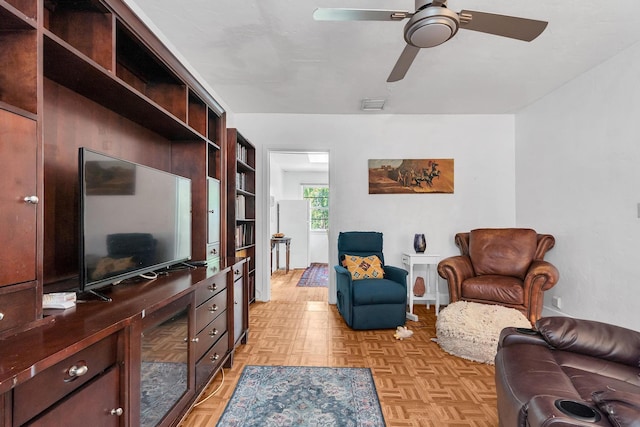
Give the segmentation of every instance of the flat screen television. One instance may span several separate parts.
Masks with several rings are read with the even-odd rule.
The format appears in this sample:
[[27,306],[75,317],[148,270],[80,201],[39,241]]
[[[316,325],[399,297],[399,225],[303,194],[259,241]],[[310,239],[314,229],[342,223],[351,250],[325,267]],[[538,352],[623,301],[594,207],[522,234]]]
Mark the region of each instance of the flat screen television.
[[79,150],[80,217],[80,291],[95,293],[99,289],[126,279],[142,275],[191,259],[191,183],[190,179],[100,153],[81,146]]

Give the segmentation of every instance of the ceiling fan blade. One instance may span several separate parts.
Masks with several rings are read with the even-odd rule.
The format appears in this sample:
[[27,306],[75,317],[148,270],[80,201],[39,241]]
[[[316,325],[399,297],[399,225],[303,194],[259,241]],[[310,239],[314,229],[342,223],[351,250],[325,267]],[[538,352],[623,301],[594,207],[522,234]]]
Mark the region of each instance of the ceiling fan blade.
[[329,8],[317,8],[313,14],[313,18],[317,21],[398,21],[404,19],[413,15],[413,13],[402,11],[385,10],[363,9]]
[[389,76],[386,82],[395,82],[403,79],[418,53],[420,48],[407,44],[400,56]]
[[[466,10],[460,12],[461,19],[460,28],[511,38],[526,41],[532,41],[542,33],[546,27],[548,22],[535,20],[502,15]],[[464,17],[465,14],[472,15],[469,23]]]

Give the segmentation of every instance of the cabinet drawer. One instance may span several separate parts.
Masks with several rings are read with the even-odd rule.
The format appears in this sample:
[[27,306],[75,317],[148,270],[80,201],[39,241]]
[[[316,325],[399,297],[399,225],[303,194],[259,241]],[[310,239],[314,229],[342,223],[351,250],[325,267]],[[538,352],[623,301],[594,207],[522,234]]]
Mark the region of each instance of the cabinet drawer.
[[226,275],[222,274],[210,279],[210,282],[205,285],[200,285],[198,289],[195,292],[196,306],[199,306],[211,298],[216,294],[226,288]]
[[198,333],[196,337],[197,339],[196,346],[196,360],[199,360],[208,350],[227,330],[227,314],[224,310],[217,318]]
[[207,259],[217,258],[220,257],[220,242],[217,242],[213,243],[207,244]]
[[403,254],[402,257],[401,261],[403,265],[409,266],[411,261],[409,255]]
[[196,365],[196,387],[198,390],[205,386],[214,370],[218,368],[225,358],[229,348],[227,335],[225,332],[211,349],[200,360]]
[[225,289],[220,292],[196,309],[196,332],[198,333],[225,310],[227,305],[227,290]]
[[8,286],[0,288],[0,332],[10,329],[35,320],[37,311],[36,302],[36,283],[33,281],[33,285],[29,287],[22,285]]
[[119,426],[123,414],[121,405],[119,403],[119,370],[117,365],[95,380],[55,406],[38,418],[27,424],[27,426],[38,427],[62,426],[69,427],[103,426],[108,427],[115,427]]
[[71,356],[38,374],[28,381],[15,387],[14,392],[14,425],[21,425],[39,413],[81,386],[117,362],[117,335],[112,335]]

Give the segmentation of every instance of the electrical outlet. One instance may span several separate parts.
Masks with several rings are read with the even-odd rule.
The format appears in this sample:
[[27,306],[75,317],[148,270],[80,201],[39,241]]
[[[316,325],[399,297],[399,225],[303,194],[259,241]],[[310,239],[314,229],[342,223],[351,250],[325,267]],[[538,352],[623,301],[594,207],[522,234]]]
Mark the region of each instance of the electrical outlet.
[[562,304],[561,297],[559,296],[553,296],[552,301],[553,306],[559,309],[563,308],[562,307]]

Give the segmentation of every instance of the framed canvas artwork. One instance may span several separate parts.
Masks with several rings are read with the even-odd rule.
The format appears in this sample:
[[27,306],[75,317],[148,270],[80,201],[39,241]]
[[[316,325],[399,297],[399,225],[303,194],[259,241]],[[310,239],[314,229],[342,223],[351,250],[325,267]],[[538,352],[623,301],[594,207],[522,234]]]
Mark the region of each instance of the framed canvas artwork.
[[369,194],[437,193],[454,193],[454,159],[368,159]]

